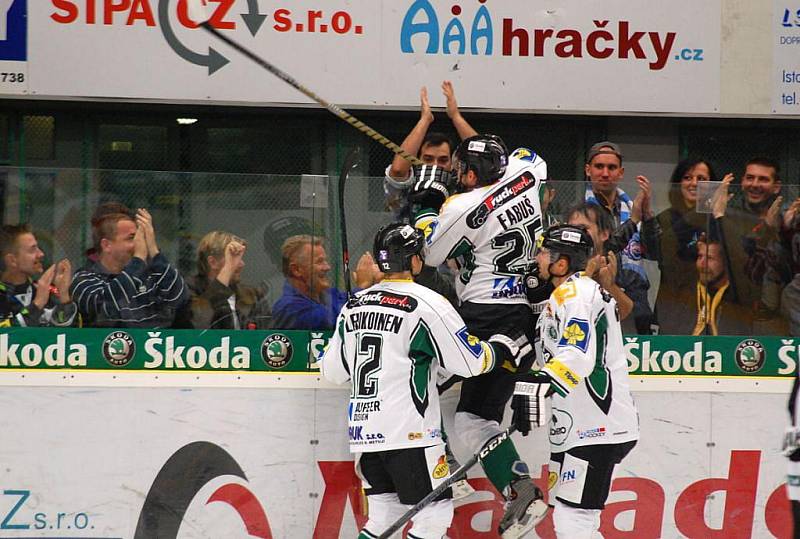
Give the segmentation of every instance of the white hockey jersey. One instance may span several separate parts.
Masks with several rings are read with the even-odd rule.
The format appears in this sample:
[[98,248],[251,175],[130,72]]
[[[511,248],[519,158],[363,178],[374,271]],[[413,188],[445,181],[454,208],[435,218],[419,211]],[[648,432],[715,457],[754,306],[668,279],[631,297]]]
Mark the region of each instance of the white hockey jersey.
[[505,176],[495,184],[450,197],[441,208],[439,215],[419,215],[414,225],[423,231],[426,239],[425,264],[437,267],[447,259],[455,260],[461,271],[456,279],[456,289],[459,300],[477,303],[527,303],[522,275],[533,261],[536,242],[543,231],[540,199],[547,173],[545,161],[537,156],[533,162],[510,157]]
[[441,370],[465,377],[475,376],[491,370],[495,363],[495,353],[491,345],[469,334],[462,319],[444,297],[410,280],[385,280],[356,294],[357,302],[353,307],[345,306],[338,317],[335,330],[321,361],[321,372],[326,379],[338,384],[350,381],[352,385],[349,408],[349,435],[351,452],[371,452],[443,444],[437,378]]
[[580,272],[571,276],[553,292],[538,320],[536,334],[537,361],[543,361],[542,372],[548,374],[555,392],[551,398],[550,444],[552,452],[562,452],[577,446],[619,443],[636,440],[639,436],[638,414],[631,394],[622,334],[615,300],[594,280]]

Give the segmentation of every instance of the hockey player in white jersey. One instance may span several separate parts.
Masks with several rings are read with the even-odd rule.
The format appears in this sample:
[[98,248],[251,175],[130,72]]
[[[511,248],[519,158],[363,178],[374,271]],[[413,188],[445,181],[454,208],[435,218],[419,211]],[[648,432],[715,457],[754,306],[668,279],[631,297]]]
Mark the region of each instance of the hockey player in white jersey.
[[550,502],[554,507],[553,519],[557,536],[561,539],[587,539],[599,537],[600,514],[608,495],[614,468],[632,449],[639,437],[638,416],[631,393],[621,327],[616,302],[598,283],[583,272],[593,251],[592,239],[585,227],[578,225],[556,225],[546,231],[536,257],[539,277],[544,282],[550,281],[555,287],[539,318],[536,330],[537,364],[550,379],[551,395],[550,445],[551,449],[550,475],[558,478],[550,492]]
[[[369,499],[369,520],[359,535],[360,539],[374,539],[449,476],[442,435],[437,378],[443,370],[466,378],[497,370],[515,370],[519,363],[532,363],[532,345],[523,333],[495,334],[484,342],[470,334],[461,318],[445,298],[412,280],[412,275],[421,269],[422,235],[408,224],[394,223],[380,228],[375,238],[374,255],[385,276],[381,282],[358,293],[342,310],[321,364],[322,376],[335,383],[352,382],[349,410],[349,435],[351,451],[357,454],[357,468]],[[414,538],[440,538],[446,533],[454,514],[449,488],[442,497],[419,512],[407,537]]]
[[[454,167],[462,193],[448,197],[446,186],[429,178],[420,178],[413,188],[410,197],[417,207],[413,214],[415,226],[423,231],[426,237],[425,264],[437,266],[447,260],[455,260],[460,270],[456,280],[459,310],[471,334],[485,339],[505,327],[513,327],[533,338],[536,316],[527,299],[523,276],[532,263],[535,243],[542,230],[541,197],[547,172],[544,160],[538,155],[528,160],[510,158],[507,148],[500,138],[493,135],[480,135],[464,139],[454,154]],[[500,523],[499,531],[505,539],[520,537],[528,533],[545,515],[539,502],[543,495],[532,481],[529,471],[510,439],[481,463],[487,477],[507,501],[505,514]],[[494,371],[485,375],[463,381],[453,432],[475,450],[500,433],[505,406],[513,393],[516,376],[503,371]]]

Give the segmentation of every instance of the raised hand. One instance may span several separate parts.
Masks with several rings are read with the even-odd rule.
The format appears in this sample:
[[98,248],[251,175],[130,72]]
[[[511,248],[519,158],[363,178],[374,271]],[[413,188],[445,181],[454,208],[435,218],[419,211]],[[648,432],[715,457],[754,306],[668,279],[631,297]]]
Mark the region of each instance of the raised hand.
[[792,203],[783,216],[783,224],[786,229],[791,229],[797,215],[800,210],[800,197]]
[[68,303],[70,300],[69,290],[72,280],[72,269],[70,261],[65,258],[57,263],[56,268],[55,275],[53,279],[53,283],[58,290],[61,303]]
[[768,209],[764,217],[764,221],[768,227],[774,230],[778,230],[780,226],[781,222],[780,211],[783,200],[783,196],[778,196],[773,202]]
[[588,260],[584,271],[588,277],[592,278],[596,278],[595,277],[600,268],[603,257],[602,255],[597,255],[592,257]]
[[357,288],[366,288],[376,283],[383,275],[380,271],[372,256],[369,252],[365,252],[359,259],[355,271],[352,276]]
[[144,229],[144,234],[147,250],[147,256],[151,258],[156,256],[159,252],[156,240],[156,236],[151,215],[147,209],[141,208],[137,210],[136,221],[138,226]]
[[555,198],[556,194],[556,189],[552,187],[545,186],[545,190],[543,198],[541,205],[542,212],[544,213]]
[[145,261],[147,261],[148,255],[148,249],[145,236],[145,230],[143,225],[139,222],[138,215],[137,217],[137,229],[134,238],[134,251],[133,256]]
[[643,220],[651,219],[653,215],[651,204],[652,189],[649,179],[642,175],[640,175],[635,178],[639,187],[639,192],[634,200],[631,217],[637,224]]
[[602,262],[597,275],[597,280],[600,285],[607,290],[611,289],[614,285],[618,269],[618,265],[616,256],[613,252],[609,252],[606,257],[602,257]]
[[727,173],[716,189],[711,200],[711,208],[714,218],[719,218],[724,216],[727,208],[727,204],[734,195],[728,193],[729,187],[734,179],[733,173]]
[[452,82],[445,80],[442,84],[442,90],[446,100],[446,110],[447,114],[450,119],[460,116],[460,114],[453,87]]
[[246,246],[238,241],[231,241],[225,248],[223,265],[216,279],[226,286],[229,286],[232,277],[241,264],[246,250]]
[[431,110],[428,99],[427,88],[423,86],[420,91],[420,119],[428,123],[432,123],[434,120],[434,116]]
[[33,302],[36,307],[41,310],[46,306],[49,300],[51,291],[51,287],[55,275],[56,265],[54,264],[49,267],[38,279],[35,284],[35,294]]

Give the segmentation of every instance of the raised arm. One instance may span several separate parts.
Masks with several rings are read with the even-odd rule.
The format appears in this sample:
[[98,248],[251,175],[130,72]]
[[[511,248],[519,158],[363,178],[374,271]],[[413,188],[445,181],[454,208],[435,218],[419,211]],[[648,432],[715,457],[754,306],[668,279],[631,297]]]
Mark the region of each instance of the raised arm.
[[[411,155],[417,155],[427,132],[434,119],[428,100],[427,89],[423,86],[420,91],[420,117],[417,123],[401,144],[401,148]],[[398,155],[395,155],[389,170],[388,176],[396,181],[402,182],[408,178],[411,166],[410,162]]]
[[451,81],[443,81],[442,86],[442,90],[446,100],[446,108],[447,114],[458,134],[460,139],[463,140],[472,136],[478,135],[478,132],[468,123],[459,110],[455,95],[455,92]]

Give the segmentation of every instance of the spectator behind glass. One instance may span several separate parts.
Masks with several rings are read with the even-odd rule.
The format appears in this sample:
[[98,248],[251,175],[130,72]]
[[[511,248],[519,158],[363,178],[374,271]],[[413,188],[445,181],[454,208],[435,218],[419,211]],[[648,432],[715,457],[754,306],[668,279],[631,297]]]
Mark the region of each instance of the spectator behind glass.
[[188,310],[189,293],[183,278],[160,251],[150,213],[145,209],[139,209],[134,220],[129,213],[105,213],[93,223],[93,236],[96,259],[88,258],[86,265],[75,274],[71,289],[71,293],[83,318],[84,324],[91,327],[122,327],[163,328],[176,326],[176,318],[182,327],[184,317],[181,313]]
[[790,334],[794,336],[800,336],[800,217],[800,199],[797,199],[787,211],[784,217],[786,232],[785,238],[786,255],[785,259],[788,266],[788,274],[791,278],[781,294],[781,311],[788,321]]
[[[636,271],[649,285],[648,266],[655,270],[655,262],[659,257],[660,229],[651,209],[651,184],[645,176],[640,175],[635,178],[640,190],[634,200],[618,186],[624,177],[623,155],[620,146],[610,141],[602,141],[590,146],[584,170],[587,180],[584,202],[595,205],[610,216],[615,226],[614,233],[615,241],[621,242],[620,246],[610,249],[619,254],[619,267]],[[652,306],[648,306],[651,315],[646,320],[641,313],[634,313],[637,330],[639,334],[651,334],[655,325],[655,318],[652,313]]]
[[[647,299],[648,283],[638,272],[631,269],[619,267],[619,252],[626,244],[625,240],[614,237],[614,224],[610,215],[594,204],[582,203],[568,211],[568,224],[585,226],[595,245],[595,255],[587,264],[586,273],[593,278],[614,297],[618,305],[621,319],[625,321],[632,312],[634,316],[634,323],[637,315],[645,319],[645,328],[649,330],[649,321],[652,315]],[[628,328],[626,332],[635,332],[635,328]]]
[[188,284],[192,297],[192,319],[194,328],[233,329],[268,329],[270,325],[271,313],[263,290],[253,288],[240,283],[242,271],[245,265],[244,258],[247,246],[244,240],[228,232],[220,231],[211,231],[203,237],[198,247],[197,274]]
[[[282,247],[282,270],[286,279],[283,290],[283,294],[273,306],[273,327],[279,329],[332,329],[341,308],[347,300],[346,292],[333,287],[329,275],[331,268],[321,238],[308,235],[298,235],[287,238]],[[359,259],[354,277],[355,285],[358,289],[368,287],[378,281],[380,273],[368,252]]]
[[778,164],[770,159],[758,156],[747,162],[741,181],[741,197],[731,202],[725,215],[720,221],[724,244],[727,249],[731,271],[730,276],[731,284],[738,303],[752,312],[755,323],[751,331],[756,335],[781,334],[783,321],[762,301],[764,280],[770,261],[769,249],[779,238],[783,218],[782,199],[780,195],[781,183]]
[[[663,334],[672,335],[750,335],[752,324],[752,312],[741,307],[736,301],[731,287],[724,249],[719,240],[702,237],[697,242],[697,255],[694,274],[696,281],[694,287],[684,290],[677,296],[659,299],[659,314]],[[715,232],[712,226],[712,237]]]
[[[712,214],[697,212],[697,196],[698,182],[719,181],[709,161],[697,158],[690,158],[679,162],[671,175],[669,197],[670,207],[660,213],[657,217],[662,233],[661,242],[661,284],[659,290],[659,298],[677,294],[694,287],[696,274],[695,269],[698,255],[697,242],[708,230],[709,220],[719,216],[716,211]],[[727,203],[727,187],[735,177],[730,173],[725,176],[714,198],[723,196],[722,203]]]
[[70,297],[69,289],[72,278],[72,270],[69,260],[64,259],[51,266],[45,271],[42,264],[44,255],[29,225],[5,225],[0,228],[0,261],[2,261],[2,272],[0,286],[0,327],[17,326],[33,327],[38,326],[57,326],[62,327],[78,325],[77,308]]
[[[113,201],[109,201],[101,204],[97,207],[92,215],[90,223],[93,230],[102,219],[104,216],[114,214],[123,214],[127,215],[133,220],[135,220],[135,215],[127,206],[119,202]],[[99,256],[94,244],[87,249],[85,255],[89,260],[96,261]]]
[[259,285],[265,287],[269,301],[272,305],[281,296],[284,280],[282,269],[282,258],[281,249],[284,242],[290,237],[298,235],[310,235],[317,236],[321,235],[321,231],[316,229],[308,219],[293,215],[283,215],[268,222],[265,226],[263,233],[263,246],[270,263],[263,273]]

